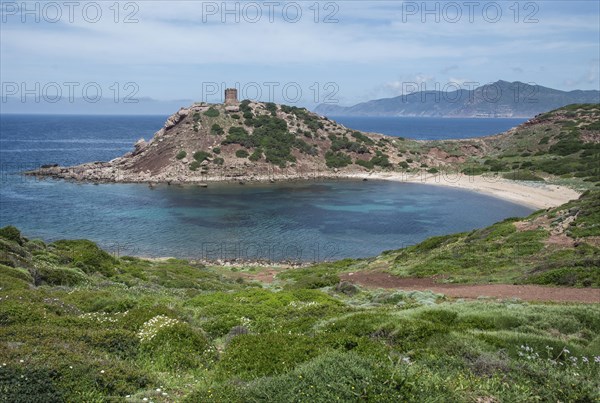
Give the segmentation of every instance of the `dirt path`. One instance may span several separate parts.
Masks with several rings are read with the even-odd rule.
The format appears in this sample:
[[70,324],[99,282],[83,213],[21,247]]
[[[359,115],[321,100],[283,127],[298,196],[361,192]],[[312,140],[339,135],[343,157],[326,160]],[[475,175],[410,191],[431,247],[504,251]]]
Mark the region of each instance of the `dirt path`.
[[502,299],[515,298],[530,301],[581,302],[588,303],[600,303],[600,288],[590,288],[582,289],[578,288],[552,287],[529,285],[484,284],[480,285],[450,284],[439,284],[430,278],[401,278],[382,272],[358,272],[345,274],[339,277],[344,281],[348,281],[366,287],[387,288],[407,290],[431,291],[453,297],[474,299],[480,297],[489,297]]

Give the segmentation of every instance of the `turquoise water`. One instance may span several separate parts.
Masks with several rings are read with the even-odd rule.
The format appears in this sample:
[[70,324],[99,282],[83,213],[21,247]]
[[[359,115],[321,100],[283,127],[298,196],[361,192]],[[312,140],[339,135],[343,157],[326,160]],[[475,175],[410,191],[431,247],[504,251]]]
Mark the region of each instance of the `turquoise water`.
[[212,259],[228,258],[315,261],[372,256],[386,250],[413,244],[431,236],[469,230],[487,225],[510,216],[526,216],[532,209],[479,194],[445,187],[378,181],[334,181],[303,183],[251,185],[211,185],[207,188],[160,185],[154,188],[138,184],[82,184],[53,180],[40,180],[20,175],[21,170],[45,163],[73,164],[93,160],[108,160],[126,152],[139,137],[148,137],[165,117],[3,117],[0,126],[1,179],[0,184],[0,226],[15,225],[27,235],[49,241],[64,238],[86,238],[95,241],[110,251],[122,255],[165,256]]

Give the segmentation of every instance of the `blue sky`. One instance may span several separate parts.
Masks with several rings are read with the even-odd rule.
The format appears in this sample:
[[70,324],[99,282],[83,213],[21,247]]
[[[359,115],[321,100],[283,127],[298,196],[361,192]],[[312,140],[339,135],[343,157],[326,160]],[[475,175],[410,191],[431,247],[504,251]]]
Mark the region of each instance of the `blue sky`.
[[[262,100],[271,100],[311,107],[320,102],[336,102],[347,105],[372,99],[399,95],[413,82],[428,89],[484,84],[500,79],[534,83],[564,90],[600,88],[600,1],[503,1],[449,2],[355,1],[307,2],[231,2],[226,5],[232,13],[226,14],[221,2],[178,1],[145,1],[121,2],[116,8],[113,1],[81,2],[71,10],[62,2],[28,2],[29,14],[23,14],[22,3],[2,0],[0,64],[4,95],[20,96],[21,87],[16,89],[9,83],[25,83],[29,89],[57,82],[66,98],[68,89],[63,83],[78,83],[73,90],[76,97],[82,97],[82,86],[95,82],[102,90],[103,98],[122,98],[134,92],[133,98],[181,102],[221,99],[221,87],[238,86],[245,96],[255,98],[260,88]],[[117,95],[112,83],[117,83],[120,90]]]

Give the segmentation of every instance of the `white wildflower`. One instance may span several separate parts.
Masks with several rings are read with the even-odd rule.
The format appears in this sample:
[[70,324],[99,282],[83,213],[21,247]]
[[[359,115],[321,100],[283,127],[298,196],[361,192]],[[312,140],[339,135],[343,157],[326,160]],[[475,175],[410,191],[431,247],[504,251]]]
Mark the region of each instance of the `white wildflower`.
[[140,330],[137,335],[141,342],[146,342],[152,340],[158,333],[162,328],[166,328],[171,327],[180,322],[180,321],[176,319],[170,318],[164,315],[158,315],[145,322],[142,326]]

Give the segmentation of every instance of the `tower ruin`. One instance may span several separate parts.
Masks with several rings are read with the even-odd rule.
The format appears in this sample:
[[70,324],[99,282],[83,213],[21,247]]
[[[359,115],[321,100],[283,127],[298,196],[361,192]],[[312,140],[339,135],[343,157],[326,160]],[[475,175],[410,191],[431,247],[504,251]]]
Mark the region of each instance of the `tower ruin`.
[[237,93],[237,89],[233,88],[228,88],[224,90],[225,101],[225,105],[236,105],[238,104]]

